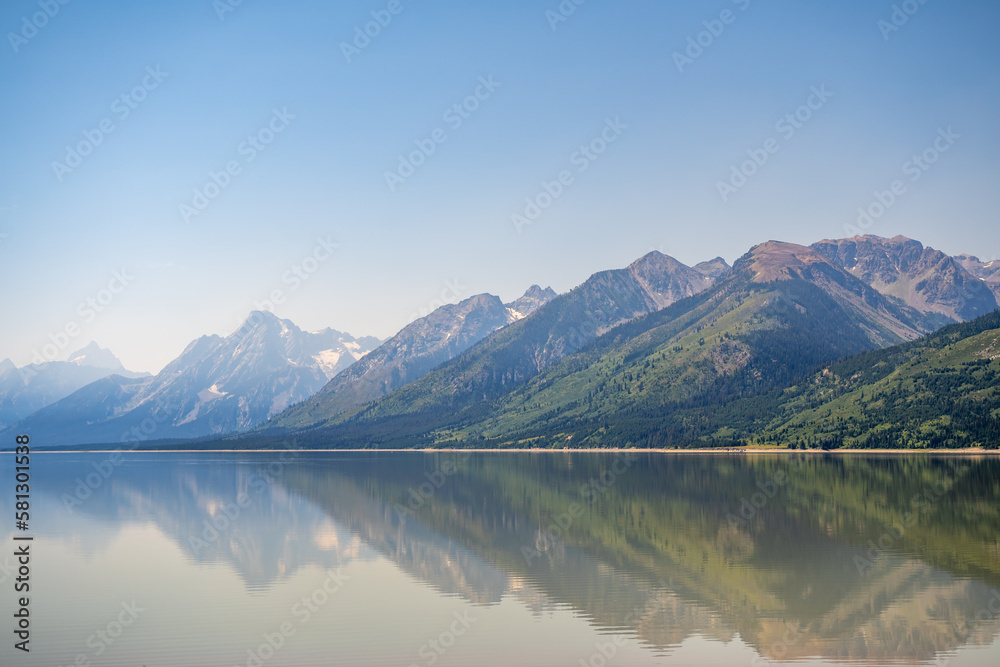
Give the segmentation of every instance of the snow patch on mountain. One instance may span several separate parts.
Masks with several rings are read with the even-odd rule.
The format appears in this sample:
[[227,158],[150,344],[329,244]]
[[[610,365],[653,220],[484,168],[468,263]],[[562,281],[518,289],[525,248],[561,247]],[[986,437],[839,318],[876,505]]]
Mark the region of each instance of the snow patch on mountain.
[[332,378],[336,373],[336,367],[342,356],[342,353],[331,349],[332,350],[324,350],[317,354],[311,357],[328,378]]

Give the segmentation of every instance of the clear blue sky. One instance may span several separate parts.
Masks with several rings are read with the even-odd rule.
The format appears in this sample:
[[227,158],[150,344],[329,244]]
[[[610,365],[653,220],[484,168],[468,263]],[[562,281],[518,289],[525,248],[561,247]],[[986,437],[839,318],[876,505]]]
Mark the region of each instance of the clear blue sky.
[[[656,248],[689,264],[719,255],[731,262],[754,244],[771,238],[803,243],[839,236],[897,178],[907,189],[866,231],[885,236],[904,234],[951,253],[996,257],[1000,166],[1000,4],[985,0],[929,0],[892,33],[877,23],[892,20],[892,1],[844,0],[838,2],[590,0],[556,23],[559,0],[489,2],[401,0],[391,21],[348,61],[341,47],[391,2],[245,1],[219,17],[224,0],[153,2],[70,1],[49,19],[38,0],[10,0],[0,10],[0,76],[4,102],[0,110],[0,262],[5,306],[0,324],[0,355],[22,365],[69,324],[80,327],[56,359],[93,340],[113,350],[131,369],[156,371],[199,334],[232,332],[259,300],[280,289],[277,313],[310,330],[331,326],[358,335],[389,336],[443,295],[451,300],[489,291],[509,301],[534,282],[567,291],[597,270],[619,267]],[[717,184],[770,139],[778,151],[724,202]],[[565,170],[573,178],[551,205],[519,233],[511,219]],[[444,141],[393,192],[385,174],[436,132]],[[238,171],[202,212],[184,217],[180,208],[232,161]],[[915,182],[903,167],[949,127],[959,136]],[[809,101],[813,86],[832,92],[793,133],[775,123]],[[340,245],[326,261],[306,260],[305,281],[288,272],[328,237]],[[128,285],[98,312],[78,304],[110,296],[104,290],[122,268]],[[592,161],[576,151],[602,134],[615,139]],[[707,29],[701,54],[679,67],[675,56]],[[466,119],[446,112],[479,88]],[[92,151],[67,172],[67,145]],[[246,141],[252,134],[270,142],[259,151]],[[101,125],[114,130],[92,144]]]

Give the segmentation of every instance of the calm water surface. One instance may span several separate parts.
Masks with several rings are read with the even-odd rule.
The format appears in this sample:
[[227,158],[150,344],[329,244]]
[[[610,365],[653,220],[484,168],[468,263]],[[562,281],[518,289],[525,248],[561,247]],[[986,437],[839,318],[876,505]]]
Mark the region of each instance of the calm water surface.
[[[4,548],[0,561],[0,609],[7,621],[0,653],[1,665],[203,666],[420,665],[672,665],[879,664],[1000,665],[1000,460],[976,458],[574,454],[283,453],[279,454],[129,454],[115,467],[105,455],[36,454],[32,462],[31,653],[13,650],[12,491],[0,499]],[[14,461],[4,455],[0,467],[6,490]]]

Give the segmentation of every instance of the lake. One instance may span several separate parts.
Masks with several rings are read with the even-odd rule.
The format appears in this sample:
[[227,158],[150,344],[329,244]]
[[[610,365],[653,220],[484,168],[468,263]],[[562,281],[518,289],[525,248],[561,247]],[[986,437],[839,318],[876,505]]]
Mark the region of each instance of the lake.
[[7,621],[0,653],[1,665],[203,666],[420,665],[592,665],[943,664],[954,667],[1000,663],[1000,459],[925,456],[568,453],[203,453],[42,454],[32,456],[30,654],[13,649],[14,592],[13,457],[1,457],[4,548],[0,561],[0,607]]

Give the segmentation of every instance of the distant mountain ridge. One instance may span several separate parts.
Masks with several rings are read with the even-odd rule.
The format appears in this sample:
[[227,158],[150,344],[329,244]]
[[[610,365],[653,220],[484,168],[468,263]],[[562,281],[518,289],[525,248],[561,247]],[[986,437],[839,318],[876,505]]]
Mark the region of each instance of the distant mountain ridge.
[[986,286],[990,288],[1000,303],[1000,260],[995,259],[988,262],[983,262],[977,257],[965,254],[955,256],[955,260],[959,262],[967,271],[978,278],[983,281]]
[[886,346],[913,339],[937,329],[941,324],[937,318],[926,314],[900,300],[894,302],[869,282],[848,271],[815,248],[774,241],[770,241],[755,247],[737,263],[741,269],[752,273],[752,280],[757,283],[801,279],[816,285],[843,305],[849,305],[861,314],[859,324],[875,346]]
[[704,275],[712,281],[716,281],[724,277],[731,269],[728,263],[721,257],[716,258],[696,264],[693,268]]
[[154,377],[134,379],[116,375],[103,378],[38,411],[16,424],[17,432],[29,434],[39,446],[115,442],[131,439],[194,438],[243,431],[318,391],[332,377],[369,352],[380,341],[371,337],[358,339],[330,328],[310,334],[266,311],[257,311],[234,333],[224,338],[217,335],[204,336],[190,343],[185,350]]
[[73,354],[65,361],[54,361],[30,364],[18,369],[9,358],[0,362],[0,431],[29,415],[67,396],[93,381],[115,374],[130,378],[147,377],[149,373],[136,373],[125,369],[118,358],[111,352],[92,342]]

